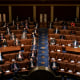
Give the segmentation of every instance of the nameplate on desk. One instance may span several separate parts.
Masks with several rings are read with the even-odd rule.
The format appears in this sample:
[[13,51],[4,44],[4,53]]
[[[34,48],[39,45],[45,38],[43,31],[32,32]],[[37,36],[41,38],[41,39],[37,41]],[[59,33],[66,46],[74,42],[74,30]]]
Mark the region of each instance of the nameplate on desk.
[[53,60],[55,60],[55,58],[50,58]]
[[68,70],[68,72],[72,72],[72,70]]
[[21,69],[25,70],[27,68],[24,67]]
[[68,46],[71,46],[71,44],[68,44]]
[[23,45],[25,44],[21,44],[21,47],[25,46]]
[[80,75],[80,72],[76,72],[77,75]]
[[55,52],[53,50],[50,52]]
[[62,71],[64,71],[64,69],[59,69]]
[[4,71],[7,72],[7,73],[11,71],[9,70]]
[[79,47],[75,47],[73,48],[77,48]]
[[66,45],[61,45],[64,47]]
[[80,61],[76,62],[79,63],[80,63]]
[[63,59],[58,59],[58,61],[61,61]]
[[71,60],[71,63],[74,63],[74,60]]
[[62,50],[57,50],[57,52],[60,52]]

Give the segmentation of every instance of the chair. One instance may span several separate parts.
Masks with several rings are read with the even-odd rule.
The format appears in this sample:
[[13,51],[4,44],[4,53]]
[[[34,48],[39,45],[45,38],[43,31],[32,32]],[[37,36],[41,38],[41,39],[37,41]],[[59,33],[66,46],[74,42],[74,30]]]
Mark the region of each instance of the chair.
[[67,40],[71,40],[71,35],[65,35],[65,39]]
[[79,57],[75,54],[71,54],[70,57],[70,63],[71,63],[75,64],[77,61],[77,57]]
[[58,53],[62,52],[62,46],[56,46],[56,52]]
[[63,58],[64,54],[62,53],[57,53],[57,61],[58,63],[63,61]]
[[25,45],[24,48],[24,52],[31,52],[31,45]]
[[71,55],[67,53],[64,53],[63,60],[63,62],[68,63],[70,61],[70,57]]
[[67,63],[66,68],[67,68],[67,72],[65,73],[73,75],[75,71],[75,64],[71,64]]
[[10,68],[11,70],[10,65],[11,64],[5,64],[2,66],[3,72],[4,70],[4,74],[5,76],[12,75],[14,73],[12,72],[11,72]]
[[75,70],[75,71],[74,75],[78,77],[80,77],[80,65],[76,65]]
[[71,36],[71,40],[76,40],[76,36],[72,35]]
[[8,47],[9,46],[14,46],[14,40],[7,40]]
[[52,52],[52,51],[55,52],[56,50],[56,49],[55,45],[50,45],[49,47],[49,51]]
[[65,66],[68,64],[61,62],[59,64],[58,72],[62,73],[66,73],[67,68]]

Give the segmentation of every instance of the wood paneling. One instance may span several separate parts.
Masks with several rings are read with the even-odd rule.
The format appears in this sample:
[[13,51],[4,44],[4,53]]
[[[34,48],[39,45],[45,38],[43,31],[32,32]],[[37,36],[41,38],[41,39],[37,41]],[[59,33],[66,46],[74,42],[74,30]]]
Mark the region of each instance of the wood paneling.
[[32,20],[33,16],[33,7],[31,6],[15,6],[13,7],[12,8],[12,15],[13,19],[16,19],[16,16],[19,16],[20,21],[22,19],[28,19],[26,18],[31,17]]
[[69,6],[63,6],[65,7],[61,6],[55,6],[54,9],[54,17],[60,18],[58,19],[61,20],[74,20],[74,19],[76,16],[76,6],[71,6],[73,7]]
[[8,6],[0,6],[0,12],[1,14],[5,13],[6,15],[7,22],[9,19],[9,15]]
[[49,22],[50,20],[50,6],[37,6],[36,11],[37,20],[40,21],[40,13],[45,14],[46,12],[47,16]]

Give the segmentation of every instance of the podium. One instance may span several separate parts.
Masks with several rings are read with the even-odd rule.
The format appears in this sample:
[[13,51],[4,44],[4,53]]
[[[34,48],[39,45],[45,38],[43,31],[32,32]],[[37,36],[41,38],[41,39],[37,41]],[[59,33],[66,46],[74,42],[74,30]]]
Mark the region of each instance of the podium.
[[56,78],[54,77],[56,77],[54,73],[53,74],[52,70],[46,67],[40,66],[41,67],[37,67],[32,70],[29,74],[30,79],[33,80],[56,80]]

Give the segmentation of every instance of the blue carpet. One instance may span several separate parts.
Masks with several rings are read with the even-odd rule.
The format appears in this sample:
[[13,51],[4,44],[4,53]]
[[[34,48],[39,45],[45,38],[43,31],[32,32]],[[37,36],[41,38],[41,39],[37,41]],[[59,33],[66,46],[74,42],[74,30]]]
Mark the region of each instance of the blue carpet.
[[49,56],[48,43],[48,29],[39,29],[39,35],[38,39],[39,37],[38,43],[39,47],[38,45],[38,53],[37,58],[38,56],[37,66],[41,66],[48,67],[49,65]]

